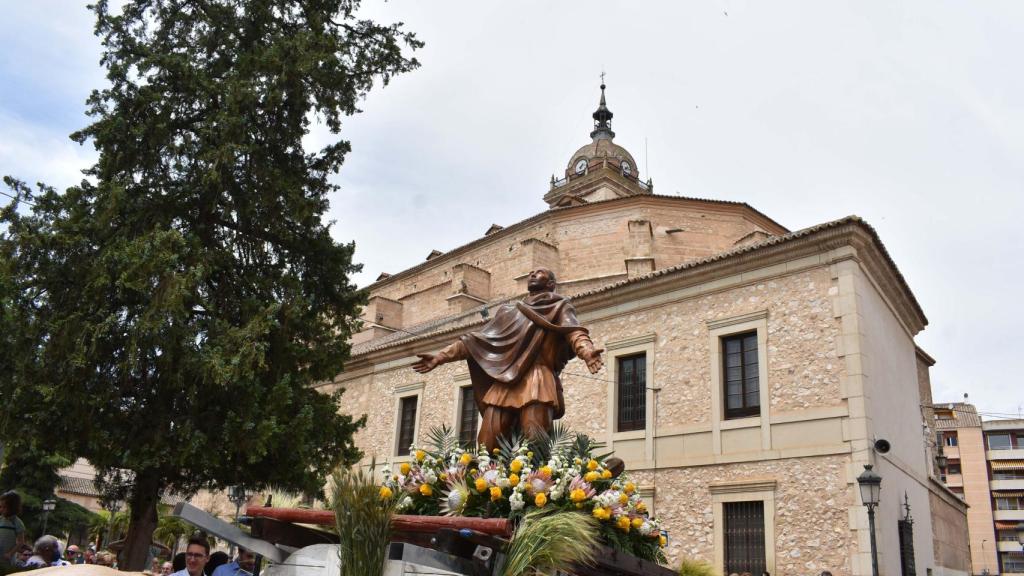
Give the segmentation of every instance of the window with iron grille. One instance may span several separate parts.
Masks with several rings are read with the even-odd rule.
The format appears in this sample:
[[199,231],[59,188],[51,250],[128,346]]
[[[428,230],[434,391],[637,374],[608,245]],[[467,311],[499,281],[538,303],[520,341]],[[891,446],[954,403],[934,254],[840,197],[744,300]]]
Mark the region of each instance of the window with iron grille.
[[898,527],[901,573],[902,576],[916,576],[915,556],[913,538],[913,520],[907,518],[898,521]]
[[752,574],[760,574],[766,570],[764,510],[764,501],[748,501],[744,502],[723,502],[724,530],[724,572],[728,574],[748,572]]
[[646,398],[646,353],[636,355],[619,357],[617,361],[618,380],[617,404],[618,408],[617,431],[643,430],[645,426]]
[[410,445],[414,442],[417,407],[418,396],[409,396],[401,399],[400,406],[400,416],[397,455],[404,456],[410,454]]
[[722,338],[723,371],[724,377],[725,418],[728,419],[760,415],[759,375],[757,336],[756,331]]
[[478,436],[478,411],[476,405],[472,386],[466,386],[461,389],[459,435],[460,444],[464,447],[475,448]]

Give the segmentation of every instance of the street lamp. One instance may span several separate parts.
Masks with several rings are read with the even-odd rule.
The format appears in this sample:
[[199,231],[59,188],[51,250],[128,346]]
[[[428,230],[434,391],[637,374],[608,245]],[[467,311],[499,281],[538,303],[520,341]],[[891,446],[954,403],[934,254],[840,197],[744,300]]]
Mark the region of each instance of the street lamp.
[[861,495],[863,505],[867,507],[869,527],[872,567],[872,576],[878,576],[878,566],[877,549],[874,519],[874,509],[878,505],[880,497],[880,486],[882,478],[872,470],[873,466],[869,464],[865,464],[864,471],[857,479]]
[[[248,502],[249,496],[244,487],[240,485],[236,485],[229,488],[229,500],[236,506],[234,521],[235,525],[238,526],[239,520],[240,507],[244,504]],[[231,552],[233,555],[235,546],[232,543]]]
[[56,505],[56,500],[50,498],[43,501],[42,508],[44,513],[43,520],[43,527],[42,531],[44,535],[47,533],[47,529],[48,519],[49,513],[55,509]]

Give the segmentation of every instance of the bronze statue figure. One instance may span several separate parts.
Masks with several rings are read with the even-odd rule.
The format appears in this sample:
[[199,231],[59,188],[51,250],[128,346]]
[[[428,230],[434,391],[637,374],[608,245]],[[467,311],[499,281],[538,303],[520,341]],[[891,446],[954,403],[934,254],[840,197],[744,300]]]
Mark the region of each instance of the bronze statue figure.
[[528,280],[529,295],[522,301],[503,305],[480,331],[468,333],[436,354],[419,354],[420,360],[412,366],[418,373],[426,373],[441,364],[464,359],[468,361],[475,400],[482,417],[478,440],[490,450],[497,446],[497,438],[518,428],[527,436],[536,436],[539,431],[550,432],[554,420],[563,416],[565,408],[559,374],[568,361],[577,355],[593,374],[602,368],[601,349],[595,348],[587,329],[579,325],[574,308],[567,298],[555,293],[555,274],[548,269],[539,269],[530,273]]

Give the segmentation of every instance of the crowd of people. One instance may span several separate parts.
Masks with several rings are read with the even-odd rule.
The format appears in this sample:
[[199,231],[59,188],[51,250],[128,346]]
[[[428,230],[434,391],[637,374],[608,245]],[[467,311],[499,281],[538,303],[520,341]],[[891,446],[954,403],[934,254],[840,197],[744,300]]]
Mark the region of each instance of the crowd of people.
[[[75,544],[66,546],[55,536],[45,535],[35,540],[34,545],[27,543],[25,525],[19,517],[21,513],[21,498],[16,492],[11,491],[0,494],[0,575],[13,571],[47,567],[69,566],[77,564],[92,564],[117,568],[117,557],[113,552],[105,550],[98,551],[91,545],[83,550]],[[171,559],[153,558],[151,566],[142,573],[158,576],[251,576],[255,563],[255,554],[240,548],[235,559],[231,560],[227,553],[219,551],[211,553],[209,541],[204,537],[193,537],[188,542],[185,551],[177,554]]]

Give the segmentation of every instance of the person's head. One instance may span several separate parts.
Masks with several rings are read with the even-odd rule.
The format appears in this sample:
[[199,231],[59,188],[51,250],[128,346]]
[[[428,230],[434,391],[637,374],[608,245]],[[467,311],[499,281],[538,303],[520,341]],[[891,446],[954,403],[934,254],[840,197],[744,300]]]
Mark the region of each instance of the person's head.
[[530,293],[551,292],[555,290],[556,282],[555,274],[551,270],[543,268],[539,268],[530,272],[527,281],[527,288]]
[[91,547],[87,549],[83,552],[83,557],[85,562],[90,564],[94,563],[95,559],[96,552]]
[[25,562],[29,560],[33,554],[33,548],[26,544],[22,544],[17,553],[18,558],[21,562]]
[[115,562],[115,558],[114,554],[108,551],[99,551],[95,556],[95,564],[100,566],[113,567]]
[[237,561],[240,568],[248,572],[253,572],[255,565],[255,555],[252,551],[242,548],[238,548]]
[[33,551],[38,556],[48,563],[52,563],[60,557],[60,551],[59,542],[56,537],[49,535],[45,535],[36,540]]
[[173,557],[172,562],[173,571],[176,572],[183,570],[186,566],[186,560],[184,552],[179,552]]
[[821,572],[820,576],[832,576],[832,574],[830,571],[826,570],[825,570]]
[[204,572],[211,575],[219,567],[229,562],[230,558],[228,554],[222,551],[217,551],[210,554]]
[[75,563],[78,559],[81,552],[77,545],[71,544],[73,545],[68,546],[65,553],[65,559],[71,563]]
[[0,516],[7,517],[11,517],[20,515],[22,511],[22,501],[20,496],[17,492],[11,491],[0,494]]
[[172,562],[166,561],[161,564],[159,572],[161,576],[170,576],[174,571]]
[[188,542],[185,554],[186,568],[191,576],[197,576],[202,573],[209,559],[209,544],[204,537],[193,537]]

